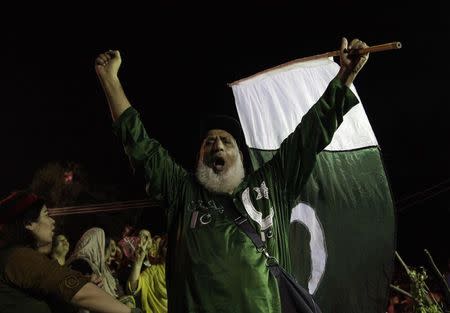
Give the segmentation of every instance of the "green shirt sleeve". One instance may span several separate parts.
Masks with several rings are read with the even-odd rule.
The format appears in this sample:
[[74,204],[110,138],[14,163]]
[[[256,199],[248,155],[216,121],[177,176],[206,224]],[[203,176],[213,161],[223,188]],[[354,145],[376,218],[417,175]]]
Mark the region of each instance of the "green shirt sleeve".
[[175,162],[165,149],[161,146],[159,142],[149,137],[140,119],[139,114],[134,108],[130,107],[119,117],[113,125],[113,129],[117,136],[121,139],[126,153],[134,170],[139,170],[144,171],[147,184],[147,193],[154,198],[158,200],[163,200],[169,208],[177,207],[178,200],[187,172]]
[[331,141],[335,132],[343,120],[344,115],[354,106],[359,102],[357,98],[348,87],[341,83],[340,79],[336,78],[331,81],[323,95],[316,103],[303,117],[300,123],[296,128],[282,143],[277,153],[271,161],[267,163],[266,170],[272,171],[272,177],[277,177],[279,187],[286,192],[287,200],[289,204],[297,201],[301,191],[312,171],[315,165],[317,154],[321,152]]
[[84,285],[91,280],[80,273],[60,265],[55,261],[50,259],[46,256],[30,248],[20,247],[12,250],[7,259],[5,270],[5,278],[9,284],[23,290],[27,290],[45,296],[55,296],[69,303],[73,297]]

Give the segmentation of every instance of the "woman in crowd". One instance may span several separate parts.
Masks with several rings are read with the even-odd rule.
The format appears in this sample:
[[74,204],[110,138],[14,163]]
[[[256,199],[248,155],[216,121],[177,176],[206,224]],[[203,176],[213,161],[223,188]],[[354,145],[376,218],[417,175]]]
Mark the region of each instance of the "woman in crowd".
[[[160,239],[156,240],[152,240],[148,231],[148,236],[143,232],[136,253],[135,262],[134,262],[127,286],[129,292],[139,299],[140,306],[144,312],[161,313],[167,312],[167,295],[165,275],[165,259],[167,247],[166,240]],[[142,271],[142,265],[147,257],[151,260],[149,266]]]
[[103,284],[102,288],[113,297],[118,298],[116,282],[107,264],[111,251],[109,243],[106,246],[105,234],[102,228],[93,227],[87,230],[82,236],[77,243],[72,254],[67,261],[69,267],[86,275],[90,275],[94,274],[102,279]]

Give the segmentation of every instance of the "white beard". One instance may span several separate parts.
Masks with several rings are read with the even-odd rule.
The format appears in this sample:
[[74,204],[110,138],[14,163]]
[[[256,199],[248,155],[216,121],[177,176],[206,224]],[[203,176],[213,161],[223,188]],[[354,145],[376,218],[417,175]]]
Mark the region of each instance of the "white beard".
[[208,190],[215,193],[226,193],[231,194],[236,187],[241,183],[245,175],[245,172],[242,160],[239,154],[237,161],[230,167],[226,173],[220,174],[215,173],[212,168],[207,166],[200,160],[197,167],[196,172],[196,176],[199,182]]

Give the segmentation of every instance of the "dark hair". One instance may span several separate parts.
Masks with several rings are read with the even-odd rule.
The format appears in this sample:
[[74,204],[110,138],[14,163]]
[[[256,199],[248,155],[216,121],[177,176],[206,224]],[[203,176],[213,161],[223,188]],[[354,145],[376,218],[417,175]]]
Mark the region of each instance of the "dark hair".
[[[45,203],[43,199],[35,197],[37,198],[33,201],[27,203],[26,207],[20,210],[16,210],[15,216],[10,218],[5,224],[0,225],[0,246],[13,245],[18,245],[31,246],[34,248],[36,244],[36,240],[30,231],[25,228],[25,226],[38,221],[42,208]],[[30,197],[31,193],[24,191],[20,191],[15,193],[7,199],[9,201],[3,201],[1,211],[4,212],[8,210],[13,211],[19,206],[21,205],[21,202]]]
[[230,116],[226,115],[210,115],[203,119],[200,123],[199,135],[198,135],[200,143],[201,144],[205,138],[206,134],[213,129],[221,129],[226,131],[232,135],[235,140],[237,145],[239,149],[243,149],[245,146],[245,139],[242,128],[240,122],[236,119]]

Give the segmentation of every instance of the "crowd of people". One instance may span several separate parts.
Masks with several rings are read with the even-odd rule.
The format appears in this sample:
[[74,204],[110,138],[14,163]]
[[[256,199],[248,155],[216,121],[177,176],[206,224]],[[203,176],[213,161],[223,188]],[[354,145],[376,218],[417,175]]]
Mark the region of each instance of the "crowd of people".
[[[160,313],[167,312],[167,295],[165,281],[165,256],[167,244],[166,236],[152,235],[148,229],[142,229],[136,234],[129,231],[131,227],[127,226],[122,238],[116,239],[107,236],[102,228],[94,227],[86,230],[78,241],[69,257],[65,260],[56,250],[60,250],[56,244],[52,252],[51,257],[56,259],[61,265],[61,258],[68,267],[91,277],[100,277],[102,281],[101,286],[106,292],[120,301],[132,307],[139,307],[145,312],[155,312]],[[57,239],[65,236],[59,234],[56,238],[56,242],[61,241]]]
[[0,312],[155,312],[162,313],[167,311],[167,297],[165,281],[165,259],[167,244],[166,236],[152,235],[149,230],[143,229],[133,233],[128,226],[122,238],[115,239],[108,236],[103,229],[96,227],[87,229],[78,241],[71,245],[63,232],[54,236],[55,221],[49,214],[43,199],[28,191],[17,191],[1,201],[0,228],[2,235],[0,245]]

